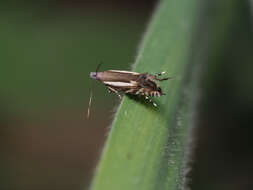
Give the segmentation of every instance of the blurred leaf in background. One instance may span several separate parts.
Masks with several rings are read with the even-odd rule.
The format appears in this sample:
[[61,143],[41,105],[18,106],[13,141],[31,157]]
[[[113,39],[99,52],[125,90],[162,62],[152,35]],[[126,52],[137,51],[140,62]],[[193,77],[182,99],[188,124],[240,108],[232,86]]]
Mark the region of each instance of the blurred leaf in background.
[[118,103],[117,96],[109,95],[104,87],[98,83],[93,84],[94,97],[91,120],[86,121],[86,115],[89,92],[91,81],[89,77],[89,72],[94,71],[100,60],[104,62],[101,70],[112,69],[130,69],[130,65],[134,59],[137,45],[144,30],[154,3],[154,1],[125,2],[110,0],[106,4],[101,1],[37,1],[31,4],[22,4],[18,1],[2,1],[0,15],[1,28],[0,32],[1,40],[0,49],[1,53],[0,88],[0,145],[2,154],[0,160],[0,165],[2,169],[0,173],[0,189],[66,189],[80,189],[87,186],[105,137],[105,127],[110,123],[113,107]]

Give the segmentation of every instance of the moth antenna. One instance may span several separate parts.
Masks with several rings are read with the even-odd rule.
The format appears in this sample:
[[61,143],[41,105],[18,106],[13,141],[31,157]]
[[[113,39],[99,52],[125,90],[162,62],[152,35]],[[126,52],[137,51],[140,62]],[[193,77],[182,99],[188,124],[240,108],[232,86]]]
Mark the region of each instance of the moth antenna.
[[97,67],[96,70],[96,76],[97,74],[97,73],[100,67],[103,63],[102,60]]
[[[90,96],[88,105],[87,116],[88,120],[90,117],[90,110],[93,96],[93,92],[92,89],[93,85],[93,81],[92,80],[90,91]],[[98,65],[96,69],[96,75],[97,77],[97,73],[99,69],[103,62],[101,61]]]
[[92,92],[92,87],[90,90],[90,95],[88,107],[87,114],[87,119],[91,118],[90,117],[90,110],[92,101],[92,97],[93,93]]

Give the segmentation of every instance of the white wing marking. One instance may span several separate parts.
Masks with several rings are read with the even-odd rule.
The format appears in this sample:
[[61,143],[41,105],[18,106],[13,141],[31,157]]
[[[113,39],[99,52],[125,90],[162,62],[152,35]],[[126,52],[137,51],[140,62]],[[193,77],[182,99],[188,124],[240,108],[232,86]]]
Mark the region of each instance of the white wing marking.
[[132,87],[137,85],[138,84],[134,81],[132,82],[131,80],[131,83],[123,82],[111,82],[107,81],[102,83],[112,86],[119,87]]
[[109,70],[109,71],[121,73],[126,73],[136,75],[140,75],[140,73],[128,71],[114,70]]

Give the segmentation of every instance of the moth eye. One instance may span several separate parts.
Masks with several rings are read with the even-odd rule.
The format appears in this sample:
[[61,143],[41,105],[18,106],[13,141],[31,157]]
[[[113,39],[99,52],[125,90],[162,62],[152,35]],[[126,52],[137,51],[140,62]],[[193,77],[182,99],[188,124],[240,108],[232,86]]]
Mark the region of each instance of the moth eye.
[[161,92],[161,88],[159,86],[157,89],[158,92]]

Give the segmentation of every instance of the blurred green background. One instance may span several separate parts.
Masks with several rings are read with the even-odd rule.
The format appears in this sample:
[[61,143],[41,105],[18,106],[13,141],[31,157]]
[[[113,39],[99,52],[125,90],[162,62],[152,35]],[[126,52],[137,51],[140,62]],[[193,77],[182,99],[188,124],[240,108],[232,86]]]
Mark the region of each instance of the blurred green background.
[[119,102],[117,96],[108,94],[103,85],[96,82],[92,86],[94,95],[90,121],[86,119],[89,94],[91,86],[90,72],[95,71],[100,60],[104,63],[101,70],[112,69],[129,70],[134,60],[138,46],[155,4],[155,0],[145,1],[122,1],[110,0],[105,2],[100,0],[92,1],[36,1],[32,3],[16,1],[1,1],[0,7],[1,40],[0,49],[1,53],[0,88],[0,145],[1,149],[0,166],[0,190],[45,189],[77,190],[88,187],[91,178],[95,170],[95,165],[98,160],[116,106]]

